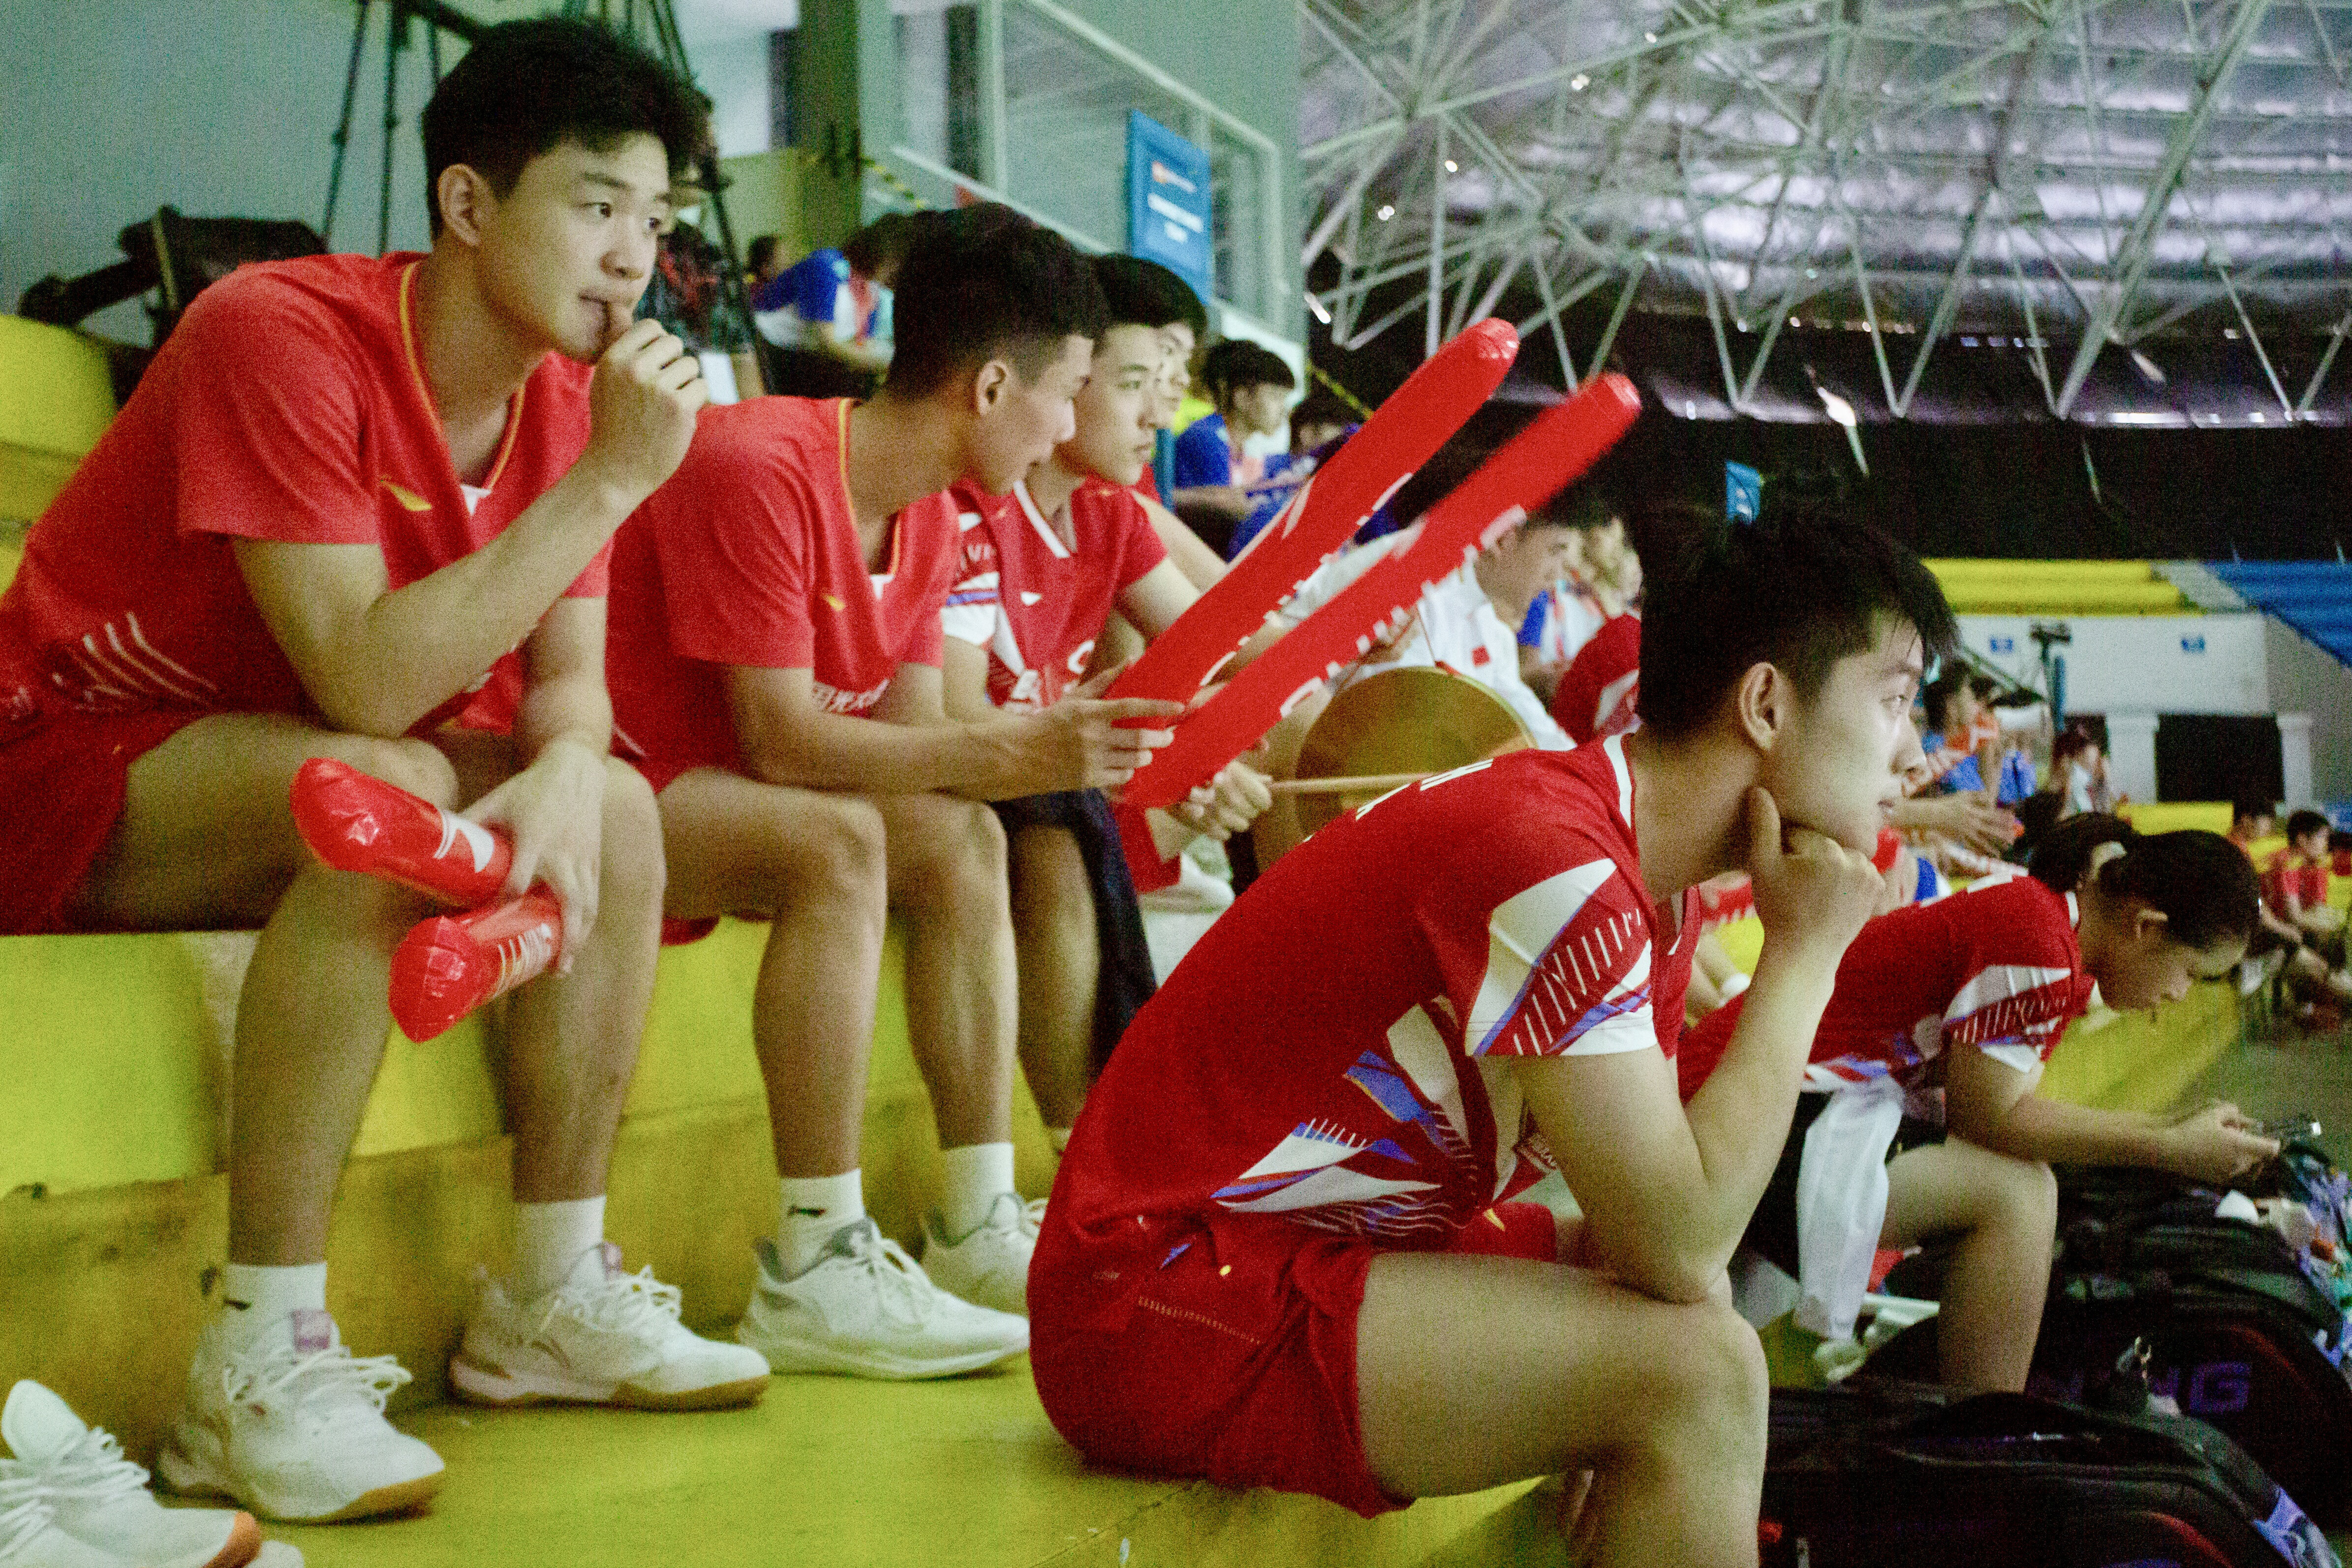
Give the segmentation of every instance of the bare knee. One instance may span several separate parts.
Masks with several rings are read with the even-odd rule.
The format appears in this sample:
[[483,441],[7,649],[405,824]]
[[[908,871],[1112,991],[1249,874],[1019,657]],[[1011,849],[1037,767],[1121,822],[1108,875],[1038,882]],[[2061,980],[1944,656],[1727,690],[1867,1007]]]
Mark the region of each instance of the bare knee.
[[1749,1434],[1759,1462],[1769,1395],[1769,1369],[1758,1334],[1730,1306],[1727,1293],[1721,1292],[1705,1301],[1680,1309],[1671,1339],[1661,1342],[1645,1406],[1654,1416],[1650,1437],[1653,1445],[1675,1446],[1696,1429],[1710,1433],[1709,1447],[1720,1452],[1727,1442],[1737,1451]]
[[927,810],[918,827],[902,823],[890,849],[903,904],[973,918],[1006,905],[1008,877],[1006,837],[994,812],[983,804],[940,799],[937,807]]
[[821,897],[830,901],[880,902],[886,883],[886,837],[881,815],[872,803],[860,796],[825,796],[818,809],[803,814],[792,829],[794,840],[788,875],[796,897]]
[[460,784],[450,758],[428,742],[404,737],[388,739],[337,733],[319,747],[320,752],[445,808],[456,807]]
[[600,863],[602,905],[609,911],[623,906],[643,910],[653,918],[660,907],[667,878],[659,810],[651,787],[635,767],[608,758],[603,804],[603,831]]

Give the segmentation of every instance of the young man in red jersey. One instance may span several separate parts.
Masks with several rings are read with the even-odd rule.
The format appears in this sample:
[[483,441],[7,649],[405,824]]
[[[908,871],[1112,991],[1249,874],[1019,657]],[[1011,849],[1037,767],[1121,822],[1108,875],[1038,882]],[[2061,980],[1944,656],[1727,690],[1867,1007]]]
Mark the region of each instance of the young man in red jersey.
[[[1724,1269],[1771,1169],[1839,955],[1880,894],[1867,852],[1918,746],[1908,716],[1926,651],[1949,647],[1955,626],[1931,575],[1884,536],[1840,520],[1769,518],[1706,538],[1656,590],[1643,652],[1646,729],[1569,753],[1526,750],[1402,789],[1319,831],[1235,902],[1136,1019],[1080,1115],[1045,1218],[1032,1280],[1033,1366],[1048,1416],[1089,1457],[1129,1468],[1318,1493],[1370,1515],[1412,1499],[1589,1468],[1598,1475],[1584,1517],[1599,1563],[1752,1563],[1764,1453],[1766,1381],[1761,1348],[1730,1307]],[[1770,934],[1741,1027],[1717,1078],[1684,1113],[1672,1062],[1703,881],[1745,865]],[[1584,1207],[1578,1227],[1500,1203],[1556,1164]]]
[[[0,614],[0,928],[21,931],[262,925],[238,1011],[225,1306],[205,1333],[161,1469],[173,1486],[224,1491],[273,1517],[334,1520],[412,1505],[439,1486],[441,1460],[383,1419],[383,1399],[408,1378],[389,1358],[352,1359],[324,1307],[331,1199],[386,1040],[389,956],[426,905],[389,882],[325,870],[301,850],[287,807],[289,779],[306,757],[335,756],[513,833],[512,893],[544,880],[564,905],[563,969],[517,994],[505,1066],[519,1211],[517,1280],[487,1289],[453,1377],[487,1394],[684,1406],[754,1398],[765,1375],[735,1347],[699,1341],[679,1327],[676,1296],[619,1271],[602,1233],[605,1171],[651,989],[662,878],[651,797],[632,770],[606,759],[610,712],[603,679],[604,563],[613,531],[683,456],[702,397],[692,359],[654,324],[627,325],[649,270],[672,177],[707,134],[690,88],[646,56],[590,25],[540,20],[491,29],[439,86],[423,120],[435,243],[427,256],[315,258],[244,268],[198,298],[116,423],[33,532]],[[441,726],[460,708],[509,734],[456,737]]]
[[[1000,206],[919,215],[897,283],[898,350],[887,388],[870,403],[772,398],[710,412],[677,476],[623,531],[615,553],[612,657],[617,742],[657,789],[669,870],[667,912],[683,921],[758,910],[772,922],[752,1012],[781,1178],[780,1221],[740,1334],[777,1368],[912,1378],[969,1371],[1024,1349],[1024,1293],[1034,1223],[1014,1189],[1010,1125],[1014,963],[1002,832],[984,800],[1120,781],[1163,737],[1115,721],[1176,713],[1176,705],[1078,700],[1038,715],[957,725],[942,709],[940,614],[959,559],[958,521],[947,487],[962,477],[1002,490],[1067,434],[1102,308],[1083,259],[1060,238]],[[905,920],[910,1040],[933,1103],[947,1177],[919,1269],[865,1217],[857,1157],[887,912]]]
[[[1000,498],[967,484],[957,488],[964,544],[959,580],[947,603],[943,670],[948,713],[967,722],[1050,708],[1082,681],[1114,611],[1149,640],[1165,632],[1200,596],[1154,527],[1155,506],[1136,494],[1152,456],[1164,329],[1184,321],[1190,286],[1158,264],[1118,254],[1091,262],[1108,312],[1086,384],[1076,398],[1074,433]],[[1101,790],[1084,789],[997,801],[995,809],[1007,835],[1019,975],[1019,1058],[1052,1143],[1063,1146],[1096,1070],[1154,987],[1154,975],[1118,827]],[[1170,840],[1204,831],[1221,839],[1244,829],[1271,801],[1262,776],[1236,762],[1174,816]]]

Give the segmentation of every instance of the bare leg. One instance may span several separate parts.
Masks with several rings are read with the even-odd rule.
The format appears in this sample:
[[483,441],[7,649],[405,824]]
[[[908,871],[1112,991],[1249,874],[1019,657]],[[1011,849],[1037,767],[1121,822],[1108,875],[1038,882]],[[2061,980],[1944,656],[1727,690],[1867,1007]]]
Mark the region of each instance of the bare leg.
[[1094,1025],[1101,964],[1092,890],[1076,837],[1065,828],[1024,828],[1010,839],[1011,904],[1018,962],[1018,1038],[1021,1066],[1047,1127],[1066,1129],[1073,1124],[1090,1086]]
[[982,805],[933,793],[882,797],[875,801],[886,828],[889,904],[904,917],[907,928],[907,1001],[913,1053],[929,1091],[941,1146],[949,1148],[1009,1141],[1017,975],[1008,892],[1004,836],[993,812]]
[[650,788],[632,767],[609,758],[604,798],[598,919],[567,976],[544,977],[518,991],[509,1022],[505,1079],[514,1149],[513,1188],[518,1202],[546,1203],[601,1196],[649,1007],[657,960],[664,876],[658,818]]
[[833,1176],[858,1167],[886,911],[882,821],[864,798],[769,785],[716,769],[698,769],[675,779],[658,798],[669,869],[667,911],[685,919],[750,911],[767,913],[772,922],[753,997],[753,1032],[768,1100],[778,1173],[786,1177]]
[[266,925],[239,1002],[231,1131],[231,1261],[264,1265],[304,1264],[324,1260],[333,1188],[361,1117],[390,1025],[386,991],[390,951],[425,906],[417,897],[380,880],[330,872],[309,858],[293,829],[286,798],[294,772],[308,756],[332,756],[444,804],[455,799],[455,777],[446,758],[422,741],[384,741],[315,730],[278,716],[220,715],[194,723],[132,765],[124,819],[75,909],[81,920],[137,928]]
[[2056,1183],[2047,1165],[2017,1160],[1953,1137],[1939,1145],[1905,1152],[1889,1166],[1889,1201],[1881,1245],[1898,1248],[1939,1236],[1958,1237],[1947,1278],[1937,1325],[1941,1381],[1967,1389],[2021,1391],[2025,1386],[2047,1292],[2056,1217]]
[[1755,1335],[1729,1308],[1727,1287],[1699,1305],[1663,1304],[1580,1270],[1517,1260],[1389,1252],[1373,1261],[1358,1322],[1359,1403],[1366,1459],[1384,1488],[1402,1496],[1464,1493],[1526,1478],[1591,1469],[1596,1474],[1578,1530],[1598,1564],[1737,1565],[1755,1563],[1769,1395],[1764,1358]]

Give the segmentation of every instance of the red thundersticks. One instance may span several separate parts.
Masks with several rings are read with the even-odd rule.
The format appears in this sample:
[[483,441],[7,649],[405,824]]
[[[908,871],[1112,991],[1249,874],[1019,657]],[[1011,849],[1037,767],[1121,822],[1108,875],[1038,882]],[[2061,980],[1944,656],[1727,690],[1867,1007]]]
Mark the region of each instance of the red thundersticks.
[[1123,673],[1108,695],[1188,701],[1300,581],[1345,545],[1363,521],[1483,403],[1503,379],[1517,353],[1517,333],[1500,320],[1486,319],[1471,326],[1415,371],[1300,490],[1221,579]]
[[335,869],[382,877],[455,904],[479,905],[463,915],[428,918],[411,930],[394,955],[389,998],[395,1022],[414,1041],[432,1039],[490,999],[543,973],[561,956],[561,906],[541,885],[514,899],[497,899],[512,865],[512,843],[501,830],[475,823],[337,760],[313,758],[299,769],[290,792],[291,813],[305,841],[322,862]]
[[1428,586],[1451,573],[1591,465],[1629,428],[1640,411],[1638,393],[1624,377],[1610,373],[1591,382],[1571,399],[1545,412],[1425,516],[1414,543],[1377,565],[1249,664],[1211,699],[1179,723],[1172,741],[1129,780],[1122,798],[1131,807],[1165,806],[1175,802],[1246,749],[1293,706],[1369,648],[1373,635],[1392,617],[1411,608]]

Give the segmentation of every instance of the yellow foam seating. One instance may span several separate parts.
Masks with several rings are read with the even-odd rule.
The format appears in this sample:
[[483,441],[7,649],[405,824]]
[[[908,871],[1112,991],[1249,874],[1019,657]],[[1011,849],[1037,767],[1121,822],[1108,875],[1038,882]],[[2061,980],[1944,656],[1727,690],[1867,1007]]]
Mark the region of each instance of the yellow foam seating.
[[[69,477],[79,458],[94,445],[116,410],[105,352],[91,340],[79,333],[8,315],[0,315],[0,519],[28,519],[37,516]],[[13,560],[0,560],[0,569],[13,571]]]
[[[226,1253],[226,1184],[220,1168],[224,1066],[205,990],[205,939],[153,935],[0,938],[0,1072],[11,1085],[0,1106],[0,1381],[38,1375],[139,1453],[151,1452],[172,1409],[202,1320],[201,1281]],[[503,1268],[509,1245],[509,1151],[488,1033],[473,1020],[423,1046],[394,1035],[339,1194],[331,1248],[331,1302],[351,1342],[366,1352],[394,1352],[417,1377],[404,1404],[438,1399],[478,1264]],[[706,1326],[740,1315],[752,1281],[751,1240],[772,1226],[776,1199],[765,1110],[750,1034],[749,1005],[766,927],[730,921],[705,943],[667,950],[612,1171],[610,1230],[630,1259],[684,1289],[688,1322]],[[912,1243],[938,1187],[938,1154],[928,1103],[908,1048],[903,1001],[903,947],[894,928],[886,958],[862,1151],[868,1205],[886,1233]],[[1024,1193],[1044,1195],[1052,1162],[1032,1101],[1015,1090],[1016,1174]]]
[[2200,612],[2147,561],[2052,561],[1948,559],[1928,561],[1956,611],[1966,614],[2195,614]]

